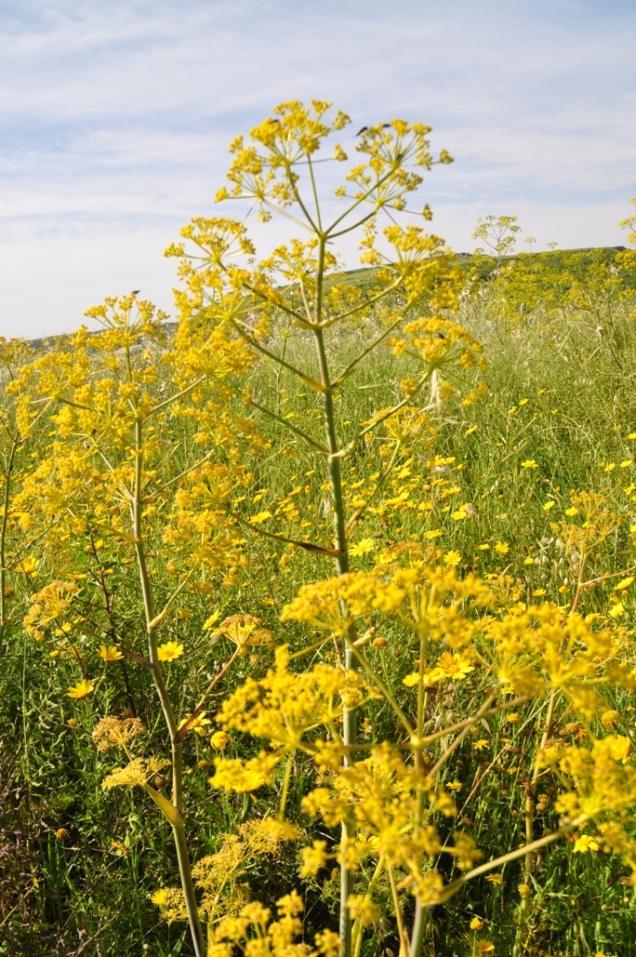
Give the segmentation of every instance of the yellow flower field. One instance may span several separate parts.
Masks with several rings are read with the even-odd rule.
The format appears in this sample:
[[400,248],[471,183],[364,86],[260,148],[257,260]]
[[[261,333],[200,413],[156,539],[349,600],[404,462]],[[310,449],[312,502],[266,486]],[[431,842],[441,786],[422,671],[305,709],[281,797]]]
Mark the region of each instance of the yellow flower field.
[[[11,890],[0,880],[0,921],[28,920],[29,932],[68,948],[77,920],[107,953],[194,954],[198,957],[323,957],[626,954],[636,939],[636,748],[634,743],[636,528],[636,250],[610,249],[515,255],[516,217],[487,217],[475,232],[494,252],[458,259],[430,229],[425,177],[452,157],[432,148],[430,127],[397,119],[362,130],[351,158],[338,140],[350,119],[328,103],[291,101],[232,143],[227,186],[219,190],[220,218],[195,218],[166,253],[177,262],[176,323],[134,292],[87,310],[101,328],[34,345],[18,340],[2,341],[0,588],[2,748],[1,792],[25,835],[21,875]],[[265,224],[277,216],[289,224],[290,239],[261,259],[243,220],[229,218],[230,200],[246,201]],[[340,266],[339,243],[357,236],[363,270],[349,273]],[[25,893],[33,903],[27,916],[16,904]],[[635,215],[623,222],[633,244]]]

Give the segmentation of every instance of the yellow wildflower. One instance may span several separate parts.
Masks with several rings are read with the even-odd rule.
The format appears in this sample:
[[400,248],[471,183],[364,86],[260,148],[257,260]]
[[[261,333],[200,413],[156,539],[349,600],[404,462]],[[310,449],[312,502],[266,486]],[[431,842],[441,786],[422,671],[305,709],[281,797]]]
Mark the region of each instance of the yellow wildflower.
[[458,680],[462,680],[475,669],[471,664],[469,659],[458,653],[452,653],[446,652],[441,655],[436,664],[433,673],[441,672],[443,677]]
[[112,662],[121,659],[123,655],[116,646],[112,645],[107,646],[102,643],[98,652],[99,656],[106,662]]
[[636,576],[632,576],[624,578],[616,584],[612,590],[615,591],[620,591],[628,589],[632,585],[635,580]]
[[624,764],[627,762],[631,745],[630,739],[623,735],[615,735],[606,739],[605,743],[608,744],[610,754],[615,761],[620,761]]
[[586,853],[589,851],[597,851],[601,848],[597,841],[590,836],[583,834],[575,842],[573,848],[573,853]]
[[203,631],[207,631],[211,629],[220,617],[220,611],[216,610],[211,616],[207,618],[202,627]]
[[247,654],[250,649],[260,646],[272,647],[274,643],[273,635],[269,630],[261,627],[259,619],[253,616],[237,614],[228,617],[223,620],[216,630],[217,634],[227,637],[239,647],[241,656]]
[[259,788],[265,784],[271,784],[273,780],[272,774],[280,761],[282,755],[272,755],[262,751],[257,758],[250,759],[244,762],[239,759],[229,759],[223,758],[215,759],[215,775],[208,780],[213,788],[233,790],[239,793],[250,792]]
[[211,746],[216,750],[225,751],[231,743],[231,736],[226,732],[222,731],[218,731],[211,736],[210,741]]
[[184,651],[184,645],[173,640],[164,643],[157,648],[157,655],[159,660],[163,662],[169,662],[173,661],[182,655]]
[[68,689],[67,696],[77,700],[81,700],[91,694],[94,689],[94,683],[87,679],[85,679],[74,686]]
[[170,923],[174,921],[182,921],[187,919],[187,913],[183,891],[179,888],[161,888],[150,895],[151,902],[160,907],[162,916]]
[[187,714],[184,718],[180,720],[178,727],[180,729],[187,724],[189,731],[193,731],[202,737],[207,733],[206,728],[211,722],[207,715],[207,711],[202,711],[193,718],[192,718],[191,714]]
[[354,557],[357,557],[365,554],[371,551],[375,548],[375,541],[371,538],[365,538],[354,544],[349,547],[349,554]]
[[34,575],[38,571],[40,564],[39,560],[30,556],[28,556],[20,562],[20,569],[28,576]]

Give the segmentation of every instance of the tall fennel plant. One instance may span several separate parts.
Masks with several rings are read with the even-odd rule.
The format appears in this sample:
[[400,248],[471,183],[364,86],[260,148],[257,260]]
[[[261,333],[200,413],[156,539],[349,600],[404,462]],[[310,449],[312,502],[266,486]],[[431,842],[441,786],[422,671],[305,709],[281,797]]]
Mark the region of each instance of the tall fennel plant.
[[[230,187],[218,191],[217,200],[246,200],[257,206],[259,218],[266,222],[278,214],[305,236],[278,247],[270,257],[255,265],[255,251],[243,223],[228,219],[196,219],[181,232],[197,249],[195,254],[183,244],[171,247],[167,254],[179,256],[185,287],[179,298],[182,315],[230,325],[256,353],[293,376],[321,398],[324,431],[313,435],[249,395],[248,404],[290,431],[326,465],[333,515],[333,537],[330,545],[304,541],[301,546],[333,555],[337,577],[350,572],[349,544],[353,530],[365,515],[370,499],[348,515],[342,479],[351,458],[377,428],[406,409],[422,404],[420,393],[438,370],[479,362],[479,347],[450,318],[456,304],[461,279],[451,255],[440,238],[427,232],[430,209],[411,210],[407,204],[433,165],[452,161],[444,150],[434,159],[427,139],[431,127],[398,120],[364,129],[355,140],[356,163],[350,165],[331,202],[319,180],[325,160],[316,156],[328,139],[342,133],[350,121],[341,111],[329,118],[330,104],[313,100],[310,109],[297,102],[280,104],[266,121],[252,131],[248,145],[241,136],[231,144]],[[419,361],[419,374],[402,383],[402,395],[366,423],[358,423],[348,432],[337,413],[336,398],[362,364],[372,361],[375,350],[388,343],[398,356],[407,351]],[[361,261],[375,268],[374,283],[363,292],[339,268],[333,246],[352,234],[358,237]],[[294,365],[271,337],[272,324],[284,322],[313,343],[314,364],[307,368]],[[340,936],[345,957],[352,953],[352,926],[348,905],[353,889],[353,873],[343,860],[340,887]],[[342,327],[361,329],[359,352],[345,365],[338,361],[337,336]],[[349,764],[353,759],[357,738],[356,710],[344,708],[342,739]],[[360,668],[356,628],[352,624],[344,637],[344,667],[347,672]],[[403,440],[397,430],[393,455],[383,464],[375,496],[389,477]],[[332,162],[345,165],[349,158],[341,144],[334,145]],[[353,824],[346,818],[342,824],[344,841],[353,840]],[[402,213],[413,217],[400,225]]]
[[[82,700],[95,692],[95,659],[121,665],[133,715],[135,705],[126,676],[128,664],[139,669],[154,687],[167,734],[169,758],[134,758],[127,744],[144,726],[108,716],[96,728],[99,751],[122,747],[130,763],[105,777],[103,786],[143,786],[172,828],[181,884],[184,917],[189,923],[195,957],[205,957],[206,946],[193,885],[185,821],[183,738],[197,721],[196,715],[179,716],[175,693],[168,688],[166,663],[184,650],[174,641],[161,644],[161,637],[194,578],[214,577],[214,569],[231,566],[237,555],[222,503],[241,476],[240,468],[211,458],[220,446],[230,450],[233,442],[218,403],[227,401],[223,378],[246,370],[253,360],[241,340],[228,338],[224,329],[212,335],[190,327],[178,329],[168,343],[162,315],[149,303],[128,295],[88,311],[103,327],[94,337],[83,328],[71,340],[23,365],[11,388],[17,394],[17,441],[24,441],[44,415],[51,438],[11,502],[14,515],[26,515],[53,580],[33,596],[25,623],[29,635],[53,647],[53,654],[72,658],[82,670],[83,681],[69,690],[69,697]],[[90,574],[77,574],[77,542],[91,555]],[[107,565],[111,574],[116,567],[119,589],[102,573]],[[139,627],[130,628],[126,620],[142,624],[147,643],[139,642]],[[214,678],[200,699],[199,715],[214,685]],[[198,524],[204,502],[208,509],[205,531]],[[89,578],[97,588],[83,589],[77,582]],[[122,593],[131,597],[131,607],[122,606]],[[202,451],[201,435],[213,447]],[[170,797],[163,789],[170,779]],[[107,639],[98,651],[95,643]]]

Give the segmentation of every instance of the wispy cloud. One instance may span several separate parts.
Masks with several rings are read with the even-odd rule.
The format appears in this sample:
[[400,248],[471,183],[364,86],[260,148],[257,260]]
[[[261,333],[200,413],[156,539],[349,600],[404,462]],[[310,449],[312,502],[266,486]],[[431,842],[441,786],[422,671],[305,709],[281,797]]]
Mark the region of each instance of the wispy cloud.
[[627,213],[627,199],[636,189],[636,78],[632,67],[636,10],[631,0],[601,6],[594,0],[486,0],[478,5],[470,0],[398,0],[390,6],[377,0],[327,0],[319,5],[303,0],[108,0],[23,0],[0,7],[0,334],[32,335],[70,329],[79,324],[84,309],[106,295],[142,286],[145,294],[167,307],[174,268],[159,255],[191,215],[211,213],[213,192],[222,183],[229,140],[263,118],[279,100],[317,96],[334,100],[361,124],[398,115],[431,123],[434,148],[445,147],[457,158],[454,166],[434,171],[426,182],[427,197],[436,211],[435,226],[458,249],[470,248],[475,217],[489,212],[514,214],[543,243],[555,239],[563,246],[620,243],[617,220]]

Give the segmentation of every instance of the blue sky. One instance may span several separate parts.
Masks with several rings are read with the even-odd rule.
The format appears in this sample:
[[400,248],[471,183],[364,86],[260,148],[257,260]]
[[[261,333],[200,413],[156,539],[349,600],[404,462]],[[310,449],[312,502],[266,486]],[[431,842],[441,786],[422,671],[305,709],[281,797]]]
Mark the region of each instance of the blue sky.
[[435,211],[434,229],[460,251],[474,248],[471,233],[478,215],[517,215],[525,234],[537,237],[537,249],[554,240],[562,247],[618,244],[624,238],[616,223],[629,214],[628,198],[636,193],[636,4],[631,0],[447,0],[435,3],[430,0],[313,0],[83,0],[0,0],[0,335],[35,336],[73,330],[82,322],[84,310],[106,297],[141,288],[144,295],[170,311],[175,264],[161,253],[191,216],[219,214],[212,197],[223,181],[229,140],[259,122],[282,99],[330,99],[354,119],[342,145],[362,125],[398,116],[431,124],[433,148],[445,148],[456,158],[453,166],[435,168],[421,193]]

